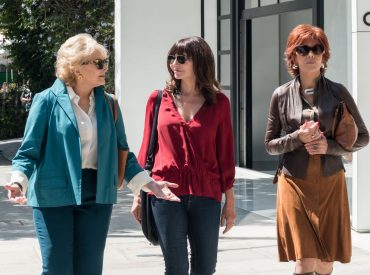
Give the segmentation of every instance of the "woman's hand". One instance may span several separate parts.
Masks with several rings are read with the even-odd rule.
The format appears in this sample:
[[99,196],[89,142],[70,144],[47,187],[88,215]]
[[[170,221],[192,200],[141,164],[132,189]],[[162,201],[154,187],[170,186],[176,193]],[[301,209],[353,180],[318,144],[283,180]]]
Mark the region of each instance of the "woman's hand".
[[146,189],[148,189],[158,198],[167,200],[180,202],[180,199],[174,194],[172,192],[168,187],[174,188],[178,188],[178,184],[173,183],[165,181],[152,181],[143,186]]
[[[176,188],[179,186],[177,184],[168,182],[166,181],[162,181],[154,182],[156,181],[152,181],[143,186],[143,189],[147,191],[147,190],[151,192],[158,198],[167,200],[180,202],[180,200],[174,193],[173,195],[172,191],[167,187]],[[134,197],[134,198],[131,209],[131,213],[136,221],[140,224],[141,224],[141,201],[140,194],[135,196]]]
[[20,185],[16,183],[13,183],[4,185],[5,190],[8,190],[8,198],[11,202],[20,204],[24,204],[27,202],[27,198],[23,195]]
[[312,141],[305,144],[305,147],[307,151],[310,155],[325,154],[327,153],[328,145],[326,137],[323,135],[321,135],[321,137],[317,139]]
[[233,187],[225,192],[225,203],[222,210],[221,214],[220,223],[221,227],[225,225],[225,228],[223,232],[223,234],[227,233],[235,224],[236,220],[235,201]]
[[140,224],[141,224],[141,199],[140,195],[136,195],[135,197],[134,195],[134,199],[132,204],[131,213],[135,220]]
[[301,125],[298,133],[299,139],[304,143],[308,143],[318,139],[323,135],[319,128],[319,122],[310,121],[306,121],[303,125]]

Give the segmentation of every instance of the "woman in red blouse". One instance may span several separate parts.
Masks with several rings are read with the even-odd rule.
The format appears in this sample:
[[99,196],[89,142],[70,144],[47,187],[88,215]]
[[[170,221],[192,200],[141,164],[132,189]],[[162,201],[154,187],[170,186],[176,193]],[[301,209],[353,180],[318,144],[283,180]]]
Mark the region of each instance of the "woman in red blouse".
[[[219,229],[220,225],[225,227],[223,233],[229,231],[236,221],[235,204],[233,189],[235,171],[233,137],[229,99],[221,91],[220,85],[215,78],[215,66],[213,54],[209,46],[201,37],[188,37],[180,40],[173,45],[168,54],[167,65],[170,76],[164,91],[158,117],[158,146],[155,153],[155,159],[152,175],[155,180],[177,183],[179,187],[170,190],[180,198],[181,202],[167,201],[154,198],[152,203],[154,217],[158,228],[160,245],[164,256],[167,275],[176,274],[176,275],[189,274],[187,243],[189,239],[191,251],[191,263],[190,274],[214,274],[217,258],[217,252]],[[154,91],[147,102],[144,134],[141,148],[138,158],[139,163],[144,167],[149,144],[155,102],[158,91]],[[132,212],[136,220],[140,222],[140,203],[137,196],[133,201]],[[221,213],[221,203],[222,193],[225,193],[225,203]]]

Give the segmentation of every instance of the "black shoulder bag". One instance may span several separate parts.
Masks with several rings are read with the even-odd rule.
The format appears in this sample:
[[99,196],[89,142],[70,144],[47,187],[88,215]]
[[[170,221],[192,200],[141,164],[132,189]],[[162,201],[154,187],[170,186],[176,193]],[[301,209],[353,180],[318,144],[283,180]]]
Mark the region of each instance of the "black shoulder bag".
[[[152,211],[152,207],[151,202],[152,196],[147,194],[148,193],[142,190],[140,191],[141,205],[141,222],[142,230],[146,238],[150,243],[154,245],[158,245],[158,235]],[[145,170],[151,173],[154,163],[154,154],[155,148],[157,144],[157,136],[158,138],[157,129],[158,116],[159,108],[161,103],[162,95],[162,91],[158,89],[154,111],[153,121],[148,151],[145,166]]]

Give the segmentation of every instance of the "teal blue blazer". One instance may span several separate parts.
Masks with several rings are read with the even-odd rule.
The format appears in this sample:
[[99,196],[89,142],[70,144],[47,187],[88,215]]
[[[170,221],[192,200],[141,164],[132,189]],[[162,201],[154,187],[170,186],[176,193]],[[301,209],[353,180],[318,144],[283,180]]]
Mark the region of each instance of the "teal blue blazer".
[[[12,162],[12,169],[23,172],[29,178],[27,196],[29,205],[36,207],[55,207],[81,204],[81,184],[82,170],[81,145],[77,122],[65,83],[58,78],[51,87],[36,95],[33,102],[26,125],[22,144]],[[96,203],[107,204],[117,203],[117,195],[118,163],[117,149],[129,150],[120,108],[118,108],[118,117],[116,125],[109,104],[105,99],[103,87],[96,87],[94,91],[96,108],[97,124],[98,148],[97,187]],[[134,154],[130,151],[126,166],[125,179],[128,183],[136,174],[144,170],[138,163]]]

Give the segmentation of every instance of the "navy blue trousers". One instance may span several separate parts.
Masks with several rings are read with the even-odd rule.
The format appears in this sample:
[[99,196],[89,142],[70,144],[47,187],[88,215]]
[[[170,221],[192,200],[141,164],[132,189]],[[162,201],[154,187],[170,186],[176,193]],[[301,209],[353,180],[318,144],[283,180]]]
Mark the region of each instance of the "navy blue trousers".
[[190,268],[190,275],[209,275],[214,273],[216,265],[219,233],[221,204],[213,199],[188,195],[180,197],[181,203],[163,200],[155,198],[152,201],[153,214],[159,232],[159,241],[165,261],[165,275],[189,275],[188,244],[188,239],[191,251]]
[[96,190],[96,170],[88,169],[84,169],[82,180],[82,195],[83,201],[82,205],[77,206],[51,207],[33,207],[34,222],[37,236],[39,241],[42,257],[42,275],[102,275],[104,250],[112,211],[112,204],[95,204]]

